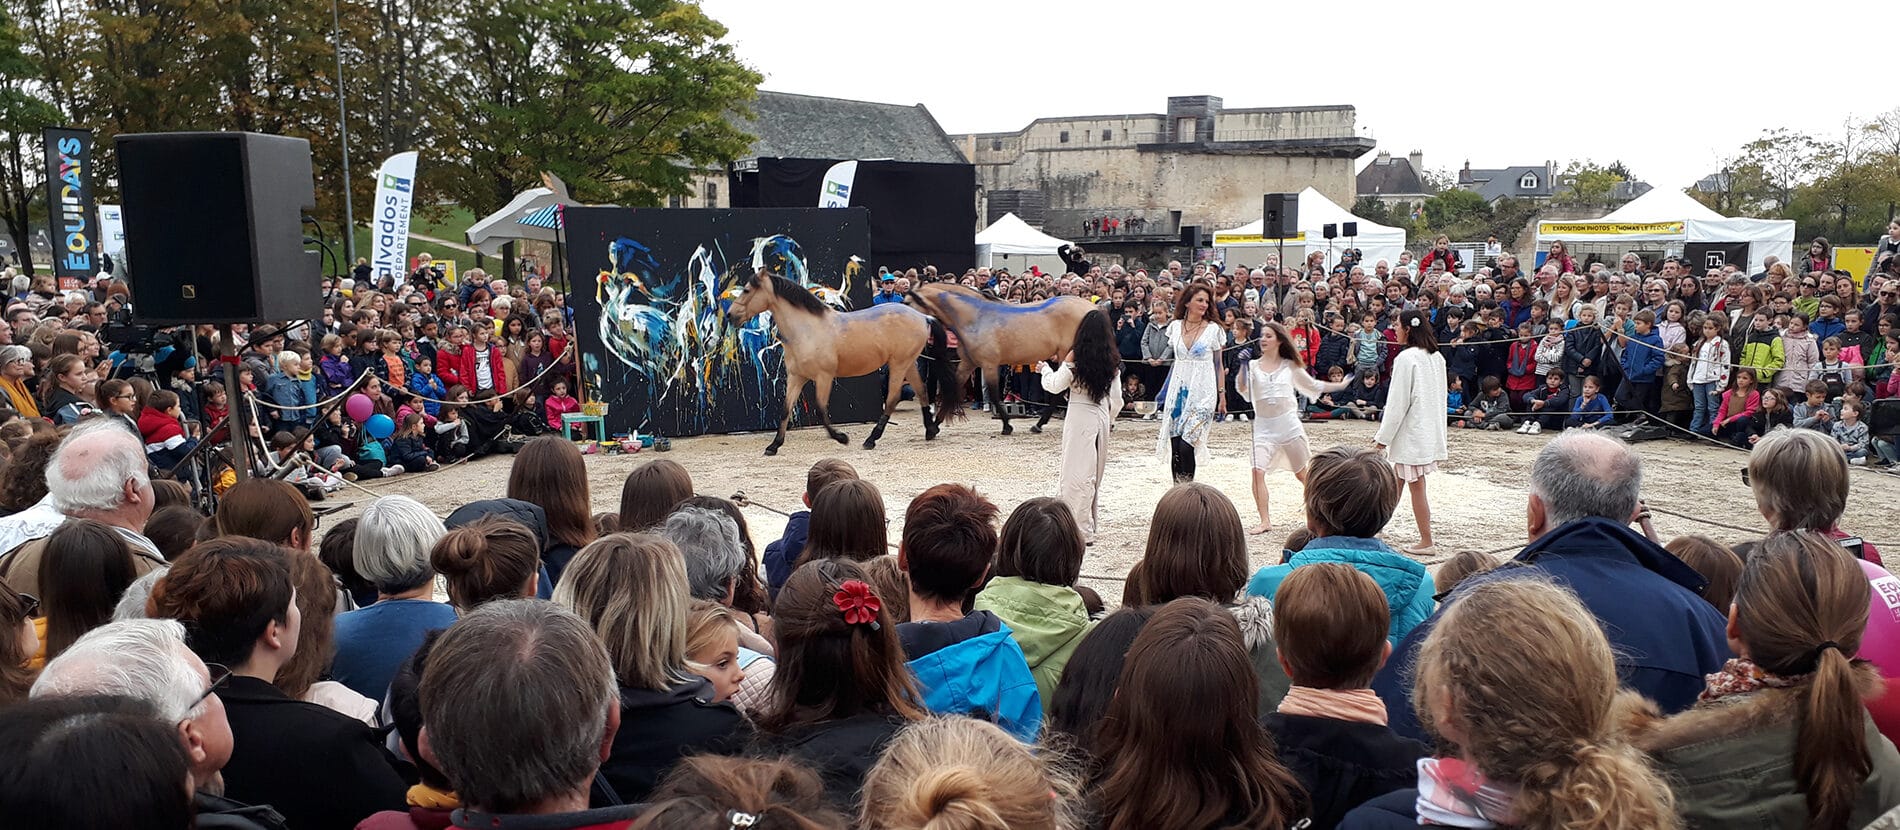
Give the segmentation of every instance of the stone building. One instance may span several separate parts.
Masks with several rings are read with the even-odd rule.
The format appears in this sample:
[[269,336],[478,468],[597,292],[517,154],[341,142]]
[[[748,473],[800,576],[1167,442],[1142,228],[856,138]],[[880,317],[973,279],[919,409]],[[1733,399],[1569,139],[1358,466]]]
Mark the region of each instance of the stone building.
[[1165,113],[1044,117],[1017,131],[951,136],[976,168],[986,222],[1012,211],[1052,235],[1085,241],[1094,250],[1152,246],[1180,240],[1183,227],[1198,226],[1209,241],[1213,232],[1260,219],[1263,193],[1299,191],[1310,185],[1340,204],[1351,205],[1355,195],[1355,160],[1374,149],[1374,141],[1357,129],[1354,107],[1344,105],[1229,109],[1215,96],[1169,97]]

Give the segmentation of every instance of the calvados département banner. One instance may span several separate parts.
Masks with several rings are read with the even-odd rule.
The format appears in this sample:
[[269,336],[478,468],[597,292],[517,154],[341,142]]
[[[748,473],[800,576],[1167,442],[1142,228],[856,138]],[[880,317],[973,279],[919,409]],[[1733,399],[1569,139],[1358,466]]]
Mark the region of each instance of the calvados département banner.
[[1538,233],[1545,235],[1562,234],[1585,235],[1682,235],[1685,230],[1685,222],[1620,223],[1548,221],[1540,223]]
[[399,283],[407,276],[407,248],[418,152],[408,151],[390,156],[378,170],[372,227],[372,272],[378,283],[386,274]]
[[43,133],[47,188],[52,227],[54,271],[62,290],[79,289],[101,270],[99,233],[94,211],[91,177],[93,135],[90,131],[70,128],[46,128]]

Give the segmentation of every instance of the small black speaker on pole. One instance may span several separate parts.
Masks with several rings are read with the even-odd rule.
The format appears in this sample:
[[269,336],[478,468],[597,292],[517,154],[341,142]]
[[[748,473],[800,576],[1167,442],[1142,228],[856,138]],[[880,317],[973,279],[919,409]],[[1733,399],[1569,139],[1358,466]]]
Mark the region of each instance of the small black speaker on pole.
[[1299,232],[1298,207],[1298,193],[1270,193],[1263,196],[1263,222],[1262,237],[1268,239],[1285,239],[1295,237]]
[[1181,227],[1180,244],[1184,247],[1195,249],[1201,248],[1203,240],[1202,226],[1196,225],[1185,225]]
[[1333,223],[1327,223],[1322,226],[1322,235],[1324,239],[1331,240],[1337,238],[1338,234],[1338,225]]
[[1342,227],[1343,235],[1349,238],[1353,238],[1357,236],[1358,224],[1356,221],[1342,223]]
[[116,138],[127,259],[135,320],[142,324],[252,323],[306,319],[320,316],[322,300],[320,253],[305,250],[302,217],[315,203],[310,146],[304,139],[244,132],[122,134]]

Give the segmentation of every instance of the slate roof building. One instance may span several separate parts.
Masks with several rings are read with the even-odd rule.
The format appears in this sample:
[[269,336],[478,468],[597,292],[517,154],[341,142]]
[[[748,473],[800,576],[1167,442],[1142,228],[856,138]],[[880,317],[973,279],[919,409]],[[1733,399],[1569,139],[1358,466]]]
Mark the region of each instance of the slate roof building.
[[1422,152],[1414,150],[1407,157],[1393,157],[1389,152],[1381,150],[1368,166],[1356,175],[1356,196],[1375,198],[1389,206],[1403,202],[1417,204],[1429,197],[1424,184],[1424,168],[1422,162]]
[[1477,193],[1488,203],[1495,204],[1503,198],[1549,200],[1558,192],[1557,169],[1554,161],[1538,166],[1514,166],[1498,169],[1473,169],[1468,160],[1458,174],[1458,187]]

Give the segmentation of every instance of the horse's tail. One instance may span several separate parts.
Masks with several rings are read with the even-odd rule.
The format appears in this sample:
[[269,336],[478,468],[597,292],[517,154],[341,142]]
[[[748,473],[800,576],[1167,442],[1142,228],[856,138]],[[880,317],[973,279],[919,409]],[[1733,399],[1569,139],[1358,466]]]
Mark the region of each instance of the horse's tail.
[[962,398],[963,385],[959,380],[958,368],[951,360],[947,329],[941,321],[932,319],[924,356],[928,362],[930,397],[936,409],[936,418],[939,423],[957,420],[965,416]]

